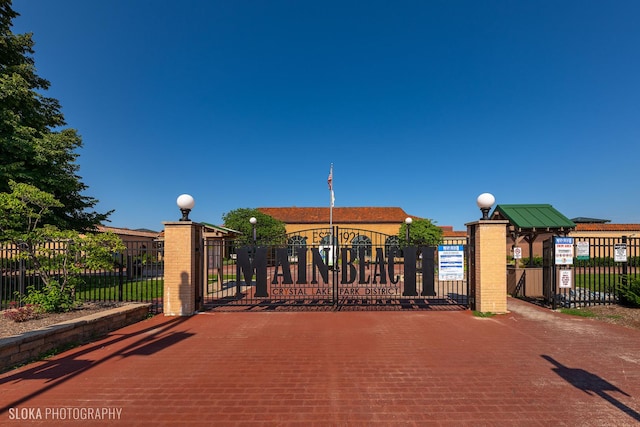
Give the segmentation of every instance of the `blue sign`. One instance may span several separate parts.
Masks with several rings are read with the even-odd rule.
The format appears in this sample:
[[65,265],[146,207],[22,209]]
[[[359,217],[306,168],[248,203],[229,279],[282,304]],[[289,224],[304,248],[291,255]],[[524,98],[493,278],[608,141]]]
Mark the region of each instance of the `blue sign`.
[[574,239],[570,237],[554,237],[555,255],[555,265],[573,265],[574,249]]
[[464,245],[438,245],[438,258],[439,268],[438,272],[439,280],[455,280],[453,281],[464,280]]

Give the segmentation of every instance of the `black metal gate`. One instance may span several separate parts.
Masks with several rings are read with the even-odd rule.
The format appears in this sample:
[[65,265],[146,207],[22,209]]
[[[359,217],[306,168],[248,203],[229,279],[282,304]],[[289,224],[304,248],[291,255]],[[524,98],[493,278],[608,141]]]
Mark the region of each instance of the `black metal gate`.
[[[210,309],[294,310],[299,309],[464,309],[468,307],[468,287],[466,277],[449,277],[441,281],[437,267],[438,251],[436,247],[400,247],[397,236],[387,235],[366,230],[333,227],[333,229],[308,229],[289,234],[279,242],[257,242],[253,245],[238,246],[236,241],[210,240],[205,243],[206,277],[202,294],[204,306]],[[461,249],[465,242],[455,242]]]
[[554,308],[560,307],[569,308],[615,303],[619,301],[621,289],[625,288],[630,280],[637,280],[640,276],[640,239],[630,236],[619,237],[578,237],[574,238],[576,253],[572,262],[571,287],[561,288],[558,284],[558,274],[559,270],[554,261],[554,249],[552,237],[543,242],[543,280],[544,302]]

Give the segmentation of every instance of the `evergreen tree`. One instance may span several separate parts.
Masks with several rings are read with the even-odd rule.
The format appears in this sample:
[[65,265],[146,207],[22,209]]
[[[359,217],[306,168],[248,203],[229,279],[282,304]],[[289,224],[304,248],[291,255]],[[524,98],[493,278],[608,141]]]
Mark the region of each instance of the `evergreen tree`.
[[61,229],[90,230],[106,219],[110,213],[102,214],[92,211],[98,200],[82,194],[87,188],[77,173],[80,167],[76,162],[78,155],[77,151],[82,145],[82,140],[75,129],[63,128],[66,124],[58,100],[43,95],[51,83],[36,74],[32,34],[12,34],[12,20],[20,15],[13,10],[11,0],[0,0],[0,192],[10,192],[9,180],[31,184],[44,192],[51,193],[63,206],[52,208],[45,221]]

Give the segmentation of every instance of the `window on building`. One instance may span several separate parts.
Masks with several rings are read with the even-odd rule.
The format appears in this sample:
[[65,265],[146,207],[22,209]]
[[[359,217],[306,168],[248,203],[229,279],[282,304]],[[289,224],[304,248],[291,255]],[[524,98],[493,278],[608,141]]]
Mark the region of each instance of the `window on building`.
[[288,257],[292,257],[297,255],[297,248],[303,248],[303,249],[307,247],[307,238],[303,236],[297,235],[289,238],[287,243]]
[[396,256],[400,256],[401,251],[400,250],[399,237],[394,235],[395,236],[390,236],[386,238],[385,245],[385,255],[386,255],[390,254],[392,250],[395,250]]
[[361,247],[364,248],[365,257],[366,256],[370,257],[372,250],[371,239],[367,236],[361,235],[357,235],[351,242],[353,248],[356,249],[356,254],[360,254]]

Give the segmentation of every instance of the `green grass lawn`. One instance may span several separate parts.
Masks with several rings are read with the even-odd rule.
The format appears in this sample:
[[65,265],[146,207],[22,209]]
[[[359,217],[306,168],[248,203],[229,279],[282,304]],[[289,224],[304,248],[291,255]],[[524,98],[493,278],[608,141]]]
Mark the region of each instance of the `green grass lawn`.
[[608,274],[582,274],[576,273],[574,286],[577,287],[587,288],[593,291],[614,291],[622,281],[622,275],[616,273]]
[[592,311],[588,308],[561,308],[559,311],[562,313],[570,315],[588,318],[605,319],[619,319],[623,317],[619,315],[604,315],[596,313]]
[[566,308],[561,308],[560,311],[562,313],[576,316],[583,317],[591,318],[596,317],[596,314],[592,312],[588,309]]
[[[235,281],[237,275],[233,274],[226,274],[224,275],[223,276],[223,282],[231,281]],[[218,279],[218,275],[217,274],[213,274],[208,276],[208,283],[217,283]]]
[[[85,301],[96,300],[115,301],[119,300],[120,287],[117,277],[101,277],[93,279],[88,283],[78,286],[76,290],[76,299]],[[123,301],[147,301],[163,297],[163,287],[164,283],[163,279],[157,278],[144,278],[131,281],[125,281],[122,286],[122,297]]]

